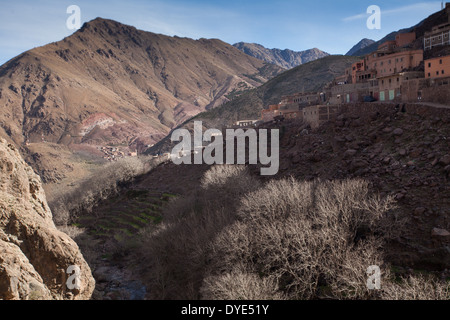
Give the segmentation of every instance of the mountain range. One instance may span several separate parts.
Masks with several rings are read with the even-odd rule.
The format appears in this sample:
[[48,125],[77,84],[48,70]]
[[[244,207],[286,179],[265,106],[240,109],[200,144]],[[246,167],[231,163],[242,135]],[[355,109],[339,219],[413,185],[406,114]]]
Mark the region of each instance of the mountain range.
[[235,47],[247,54],[258,59],[274,64],[286,69],[290,69],[298,66],[305,63],[309,62],[328,56],[329,54],[316,48],[308,50],[298,52],[291,50],[287,49],[283,50],[279,49],[269,49],[259,44],[251,43],[240,42],[233,45]]
[[62,165],[48,159],[47,154],[61,154],[61,147],[70,152],[79,147],[94,149],[98,146],[115,145],[134,149],[157,142],[168,134],[173,128],[199,113],[223,104],[241,92],[261,85],[284,70],[279,67],[251,57],[232,46],[217,39],[194,39],[173,37],[147,32],[110,20],[98,18],[83,25],[81,29],[61,41],[30,50],[9,61],[0,68],[0,104],[2,108],[0,115],[0,135],[22,147],[23,154],[30,154],[29,161],[45,180],[56,180],[45,173],[61,166],[63,170],[73,164]]
[[0,120],[1,127],[11,139],[20,144],[25,141],[38,142],[44,136],[46,141],[58,143],[130,143],[130,138],[148,137],[148,142],[152,141],[151,136],[155,135],[154,141],[168,132],[173,127],[200,112],[214,107],[227,101],[226,95],[235,89],[258,87],[283,69],[248,56],[231,46],[219,40],[175,38],[142,31],[116,22],[99,18],[86,24],[77,32],[64,40],[31,50],[19,56],[0,67],[0,102],[4,107]]

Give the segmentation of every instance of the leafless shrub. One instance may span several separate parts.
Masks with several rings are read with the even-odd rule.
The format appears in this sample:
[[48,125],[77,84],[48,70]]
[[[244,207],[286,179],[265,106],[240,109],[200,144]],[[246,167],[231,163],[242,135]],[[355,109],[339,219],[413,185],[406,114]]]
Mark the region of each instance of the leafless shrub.
[[381,297],[386,300],[450,300],[450,282],[438,280],[436,277],[429,275],[411,275],[411,276],[402,278],[400,282],[390,281],[384,284]]
[[[244,167],[216,166],[206,173],[202,181],[202,189],[192,197],[176,199],[166,210],[164,223],[159,227],[146,230],[142,247],[139,252],[139,258],[147,266],[146,275],[153,299],[306,299],[397,299],[448,298],[448,287],[433,280],[412,278],[400,284],[394,283],[389,273],[389,266],[383,261],[383,248],[385,239],[393,236],[400,225],[395,216],[393,199],[370,194],[368,183],[361,180],[299,182],[293,179],[273,180],[262,187],[252,178]],[[369,290],[367,286],[367,268],[373,265],[381,266],[382,290]]]
[[204,284],[201,290],[201,295],[203,299],[210,300],[284,300],[283,295],[279,292],[277,283],[274,282],[273,279],[266,278],[262,278],[256,275],[241,270],[241,268],[236,268],[238,269],[226,274],[213,277],[209,277],[204,280]]
[[275,283],[279,283],[279,289],[292,299],[311,299],[325,297],[355,299],[369,298],[371,294],[366,287],[366,270],[371,265],[382,264],[382,259],[378,250],[382,243],[382,237],[374,235],[374,230],[380,231],[378,221],[393,207],[392,198],[383,200],[369,195],[367,183],[359,180],[336,182],[310,182],[300,183],[291,178],[278,181],[272,181],[265,187],[245,196],[238,211],[239,220],[217,237],[211,249],[209,272],[210,276],[231,272],[236,262],[245,263],[246,269],[255,274],[261,274]]
[[207,263],[206,257],[209,244],[221,230],[235,221],[236,206],[238,197],[247,190],[255,190],[259,185],[257,181],[252,179],[244,167],[230,166],[219,166],[206,173],[202,183],[203,188],[191,197],[177,199],[168,205],[164,212],[164,222],[157,228],[150,228],[146,230],[140,254],[148,268],[146,272],[149,285],[152,289],[152,299],[199,299],[199,289],[203,280],[205,267]]
[[231,191],[232,194],[234,194],[238,191],[244,191],[248,190],[252,188],[252,184],[256,181],[249,175],[248,168],[244,166],[226,165],[216,165],[206,172],[203,177],[201,181],[202,186],[205,190],[212,187],[217,188],[221,188],[225,193]]
[[79,228],[75,226],[58,226],[57,229],[62,232],[66,234],[71,238],[74,240],[78,237],[85,232],[85,230],[81,228]]

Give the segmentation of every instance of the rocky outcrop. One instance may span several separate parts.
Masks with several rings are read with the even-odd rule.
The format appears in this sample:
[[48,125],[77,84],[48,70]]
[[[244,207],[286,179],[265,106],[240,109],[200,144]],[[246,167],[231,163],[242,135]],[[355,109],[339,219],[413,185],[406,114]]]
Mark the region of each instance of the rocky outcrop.
[[[47,204],[40,177],[26,164],[15,147],[0,138],[0,299],[14,300],[63,299],[75,300],[90,299],[95,286],[95,281],[92,276],[91,271],[75,242],[67,235],[57,230],[52,219],[52,214]],[[78,277],[74,271],[67,273],[70,266],[77,266],[80,272]]]

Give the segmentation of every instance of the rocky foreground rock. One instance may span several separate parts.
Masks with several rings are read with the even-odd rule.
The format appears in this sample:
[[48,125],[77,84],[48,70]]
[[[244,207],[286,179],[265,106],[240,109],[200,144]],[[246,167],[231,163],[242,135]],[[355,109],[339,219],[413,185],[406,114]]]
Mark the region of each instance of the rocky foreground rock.
[[[62,300],[77,300],[90,299],[95,286],[95,282],[90,269],[83,257],[76,243],[67,235],[57,230],[52,219],[52,214],[47,204],[40,177],[26,164],[15,147],[0,138],[0,299],[9,300],[47,300],[51,299]],[[74,271],[78,266],[80,272],[78,277]]]

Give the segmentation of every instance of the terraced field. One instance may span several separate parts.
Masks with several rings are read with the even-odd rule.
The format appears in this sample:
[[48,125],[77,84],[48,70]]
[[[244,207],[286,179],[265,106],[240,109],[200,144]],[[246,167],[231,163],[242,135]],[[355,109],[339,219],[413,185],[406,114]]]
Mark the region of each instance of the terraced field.
[[161,211],[163,207],[171,198],[176,197],[176,195],[157,191],[133,189],[114,198],[110,199],[103,203],[91,214],[80,217],[77,226],[86,229],[89,234],[98,238],[113,238],[119,242],[123,241],[138,234],[139,231],[150,224],[158,224],[162,219]]
[[115,197],[101,202],[94,212],[80,216],[77,220],[76,227],[84,231],[82,235],[75,238],[90,266],[96,281],[96,289],[93,296],[93,300],[144,300],[147,289],[142,283],[134,271],[135,264],[133,259],[129,259],[134,247],[141,239],[141,230],[152,225],[159,224],[163,218],[163,208],[176,194],[136,187],[127,190]]

